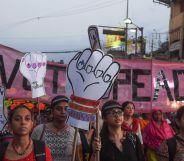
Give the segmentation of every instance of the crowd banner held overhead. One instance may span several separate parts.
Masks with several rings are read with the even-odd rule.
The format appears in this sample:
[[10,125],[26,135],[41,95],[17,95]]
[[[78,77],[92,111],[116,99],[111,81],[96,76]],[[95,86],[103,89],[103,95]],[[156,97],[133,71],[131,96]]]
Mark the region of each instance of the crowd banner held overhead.
[[46,72],[47,58],[45,54],[41,54],[40,52],[31,52],[26,54],[21,58],[20,67],[20,71],[25,78],[30,82],[31,86],[32,94],[32,98],[37,98],[46,94],[45,91],[44,83],[44,79]]
[[[165,111],[175,111],[179,106],[183,105],[184,99],[184,88],[183,84],[184,80],[184,64],[182,63],[161,61],[157,60],[126,60],[120,59],[116,60],[120,65],[120,71],[117,78],[114,83],[112,91],[110,95],[110,99],[115,99],[121,103],[127,100],[133,101],[136,106],[136,111],[145,112],[149,112],[152,108],[157,107],[161,107]],[[31,88],[29,82],[22,75],[19,71],[20,60],[23,55],[23,53],[13,49],[0,45],[0,80],[1,84],[6,88],[6,98],[23,99],[30,99],[32,95],[31,92]],[[55,96],[60,94],[64,95],[65,94],[66,78],[65,80],[66,70],[66,65],[56,63],[52,62],[48,62],[47,67],[45,79],[45,90],[47,94],[46,96],[39,98],[43,101],[49,101]],[[70,95],[72,92],[70,90]]]
[[70,87],[72,90],[72,95],[70,96],[71,100],[69,111],[69,116],[68,123],[73,126],[77,128],[88,130],[89,128],[89,122],[95,121],[96,114],[100,99],[104,98],[104,96],[108,96],[110,95],[105,93],[109,93],[115,79],[119,71],[120,66],[117,62],[113,62],[113,58],[109,55],[105,55],[102,50],[96,50],[92,51],[91,49],[85,49],[84,51],[76,54],[73,59],[69,62],[67,70],[67,83],[66,81],[67,91]]
[[6,91],[4,86],[0,86],[0,131],[2,131],[5,126],[7,122],[7,109],[4,108],[4,103],[5,91]]

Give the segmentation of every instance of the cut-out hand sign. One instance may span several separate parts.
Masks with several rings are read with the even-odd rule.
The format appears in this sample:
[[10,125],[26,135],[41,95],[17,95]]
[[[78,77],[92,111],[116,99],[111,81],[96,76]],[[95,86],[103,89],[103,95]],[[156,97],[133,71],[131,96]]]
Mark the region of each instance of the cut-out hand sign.
[[100,102],[99,100],[104,97],[108,95],[115,79],[118,73],[120,68],[119,64],[113,61],[112,56],[108,55],[104,55],[103,51],[99,50],[92,51],[91,49],[86,49],[82,52],[77,53],[75,57],[69,62],[67,70],[67,81],[66,90],[71,91],[70,96],[71,100],[69,104],[70,109],[69,107],[68,111],[69,115],[68,123],[72,126],[83,129],[88,130],[90,121],[95,121],[95,115],[97,111],[97,108]]
[[108,55],[104,55],[103,51],[99,50],[94,50],[96,51],[92,52],[91,49],[86,49],[82,52],[79,52],[70,62],[68,66],[67,73],[68,79],[73,91],[73,95],[84,98],[94,100],[98,100],[102,98],[107,93],[105,92],[109,92],[112,85],[119,71],[120,66],[118,63],[114,62],[112,56]]
[[46,73],[46,69],[47,59],[45,54],[37,53],[29,53],[22,57],[20,65],[20,71],[25,78],[27,78],[31,85],[32,91],[32,98],[40,97],[41,96],[45,95],[44,80],[45,75]]

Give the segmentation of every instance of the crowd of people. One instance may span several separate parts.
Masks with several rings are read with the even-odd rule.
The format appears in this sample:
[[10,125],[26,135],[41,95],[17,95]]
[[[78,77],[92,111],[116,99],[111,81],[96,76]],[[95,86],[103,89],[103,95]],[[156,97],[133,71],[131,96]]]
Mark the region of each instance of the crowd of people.
[[[150,114],[143,114],[142,117],[135,117],[135,110],[136,108],[133,102],[127,101],[121,104],[113,100],[111,100],[104,103],[101,108],[102,126],[100,132],[100,137],[96,137],[95,122],[90,123],[89,131],[80,129],[77,135],[75,161],[96,161],[98,152],[100,156],[100,161],[184,161],[184,106],[180,107],[177,111],[174,119],[169,122],[164,118],[164,114],[160,108],[154,108]],[[67,119],[68,117],[67,110],[70,100],[65,96],[55,96],[51,102],[51,114],[49,117],[48,122],[34,126],[34,115],[32,111],[23,104],[17,105],[14,109],[9,111],[8,118],[8,125],[5,132],[1,132],[0,141],[0,161],[71,161],[72,159],[75,129],[67,124]]]

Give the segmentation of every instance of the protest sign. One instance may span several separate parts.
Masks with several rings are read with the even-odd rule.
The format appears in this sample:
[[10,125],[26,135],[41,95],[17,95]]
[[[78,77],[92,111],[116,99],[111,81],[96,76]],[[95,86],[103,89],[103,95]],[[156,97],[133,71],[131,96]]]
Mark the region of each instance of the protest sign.
[[108,96],[107,91],[108,94],[119,71],[120,66],[117,62],[113,62],[112,56],[108,55],[104,55],[103,50],[97,50],[93,51],[90,49],[86,49],[82,52],[77,53],[73,59],[69,62],[67,70],[67,82],[71,87],[73,92],[71,96],[71,100],[69,112],[69,116],[68,123],[73,126],[79,128],[88,130],[90,121],[95,121],[96,108],[99,104],[100,99],[104,98],[104,96]]
[[37,53],[33,52],[35,53],[29,53],[24,55],[21,60],[20,65],[20,71],[25,78],[30,81],[32,92],[32,98],[36,98],[45,95],[44,78],[46,73],[46,69],[47,59],[45,54]]

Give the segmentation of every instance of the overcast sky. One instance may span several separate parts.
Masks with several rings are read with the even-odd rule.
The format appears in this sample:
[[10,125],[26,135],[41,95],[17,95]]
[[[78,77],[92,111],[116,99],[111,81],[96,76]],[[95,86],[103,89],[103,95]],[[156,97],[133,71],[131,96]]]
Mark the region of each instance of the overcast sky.
[[[126,0],[29,0],[0,0],[0,43],[7,46],[14,48],[23,52],[30,51],[61,51],[82,50],[89,46],[88,34],[87,33],[88,26],[93,25],[115,26],[124,27],[123,21],[126,16]],[[144,36],[149,38],[152,32],[167,32],[169,27],[169,23],[170,9],[165,6],[153,3],[153,0],[129,0],[129,16],[134,23],[141,27],[144,27]]]

